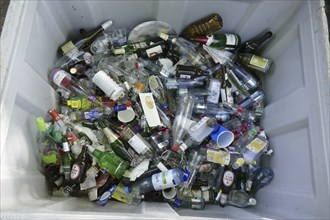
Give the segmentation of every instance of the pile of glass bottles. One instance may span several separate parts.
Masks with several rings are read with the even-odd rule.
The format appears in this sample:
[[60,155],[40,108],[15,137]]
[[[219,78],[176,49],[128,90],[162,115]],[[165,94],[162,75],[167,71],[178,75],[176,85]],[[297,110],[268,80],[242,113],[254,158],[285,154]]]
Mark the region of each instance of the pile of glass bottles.
[[93,30],[87,32],[82,29],[80,38],[68,42],[58,49],[62,56],[49,74],[49,80],[60,96],[57,109],[50,109],[46,116],[37,118],[40,163],[51,195],[63,197],[73,196],[78,197],[85,196],[103,206],[111,199],[135,206],[142,201],[160,201],[169,203],[175,208],[203,209],[206,204],[230,205],[244,207],[256,205],[255,195],[259,189],[270,183],[274,176],[271,168],[262,166],[262,161],[271,155],[272,151],[269,147],[269,142],[260,123],[264,113],[265,95],[261,88],[260,77],[271,68],[271,60],[258,55],[258,48],[273,35],[269,31],[242,43],[239,35],[221,32],[222,18],[217,14],[212,14],[191,24],[179,35],[169,28],[163,28],[163,22],[152,21],[138,25],[140,32],[133,30],[128,37],[126,29],[116,28],[112,21],[107,21]]

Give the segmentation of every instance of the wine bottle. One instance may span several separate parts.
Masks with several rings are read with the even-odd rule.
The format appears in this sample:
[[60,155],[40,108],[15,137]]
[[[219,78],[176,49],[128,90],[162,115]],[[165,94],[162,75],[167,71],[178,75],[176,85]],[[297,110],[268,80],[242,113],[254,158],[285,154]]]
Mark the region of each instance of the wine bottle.
[[236,34],[222,33],[217,33],[219,34],[215,34],[198,37],[194,39],[193,40],[197,42],[205,44],[208,46],[215,48],[221,49],[232,50],[238,47],[238,46],[241,42],[241,40],[240,36]]
[[182,31],[181,35],[189,39],[193,37],[201,36],[210,34],[215,31],[221,29],[223,25],[223,23],[222,19],[219,14],[214,13],[209,15],[194,22],[189,25]]
[[240,45],[237,51],[239,53],[255,53],[258,48],[267,40],[272,37],[273,33],[271,31],[267,31],[265,34],[258,38],[252,39],[245,42]]
[[105,30],[109,29],[113,24],[114,23],[110,20],[108,20],[101,25],[89,31],[84,33],[81,37],[75,40],[71,40],[66,43],[59,48],[59,52],[60,50],[63,54],[67,54],[70,52],[75,49],[80,49],[84,50],[85,49],[95,40],[97,36]]
[[271,66],[272,62],[272,61],[266,58],[249,53],[239,53],[237,57],[239,62],[246,66],[250,68],[261,72],[264,73],[268,72]]

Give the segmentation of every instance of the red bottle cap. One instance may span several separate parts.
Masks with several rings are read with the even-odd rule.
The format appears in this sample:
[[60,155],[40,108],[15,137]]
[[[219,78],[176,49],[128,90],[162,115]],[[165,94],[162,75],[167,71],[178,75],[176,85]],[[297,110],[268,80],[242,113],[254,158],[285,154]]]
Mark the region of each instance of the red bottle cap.
[[127,100],[125,104],[127,108],[128,107],[131,107],[133,105],[131,101],[129,100]]
[[72,132],[71,132],[67,134],[66,139],[71,143],[69,144],[73,144],[75,141],[79,140],[78,139],[74,133]]
[[61,120],[60,116],[56,110],[57,109],[51,109],[50,108],[49,113],[53,119],[54,121],[58,121]]
[[177,152],[179,148],[179,144],[173,144],[171,148],[171,150]]

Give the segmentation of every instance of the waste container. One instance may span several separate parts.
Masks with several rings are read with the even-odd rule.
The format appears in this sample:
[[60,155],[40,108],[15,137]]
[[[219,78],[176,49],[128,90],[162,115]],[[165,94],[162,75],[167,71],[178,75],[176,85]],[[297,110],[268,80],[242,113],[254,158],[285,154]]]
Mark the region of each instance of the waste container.
[[[330,218],[329,211],[329,93],[329,49],[328,32],[324,9],[324,1],[278,1],[250,1],[246,0],[228,1],[153,1],[149,0],[115,1],[11,1],[1,38],[1,195],[1,219],[28,219],[32,218],[49,219],[110,219],[178,219],[200,219],[207,218],[228,219],[307,219]],[[166,203],[143,202],[137,206],[130,206],[113,201],[105,207],[100,207],[87,199],[75,198],[55,198],[48,195],[44,178],[38,169],[35,119],[39,116],[46,116],[48,109],[54,107],[57,98],[54,90],[48,82],[47,73],[56,60],[56,49],[68,39],[73,38],[80,28],[89,29],[98,25],[107,19],[113,20],[116,25],[131,29],[144,21],[157,20],[170,24],[179,33],[187,24],[214,12],[219,13],[224,20],[223,31],[238,33],[244,41],[268,29],[276,35],[261,53],[274,61],[273,69],[263,78],[263,85],[268,98],[263,125],[268,135],[274,154],[267,162],[277,175],[270,185],[260,190],[257,195],[258,204],[254,207],[245,209],[230,207],[222,208],[210,205],[201,211],[182,209],[176,212]]]

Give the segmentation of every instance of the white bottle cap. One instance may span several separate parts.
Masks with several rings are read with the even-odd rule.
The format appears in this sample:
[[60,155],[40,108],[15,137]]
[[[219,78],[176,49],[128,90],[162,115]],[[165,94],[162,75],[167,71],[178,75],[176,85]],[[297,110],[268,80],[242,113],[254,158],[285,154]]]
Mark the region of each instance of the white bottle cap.
[[249,204],[254,206],[254,205],[258,204],[257,203],[256,199],[252,198],[249,199]]
[[105,30],[106,30],[113,25],[113,21],[109,20],[107,21],[101,25],[102,29]]
[[132,107],[127,107],[127,109],[122,111],[119,111],[117,115],[118,120],[124,123],[127,123],[131,121],[135,118],[135,113]]

